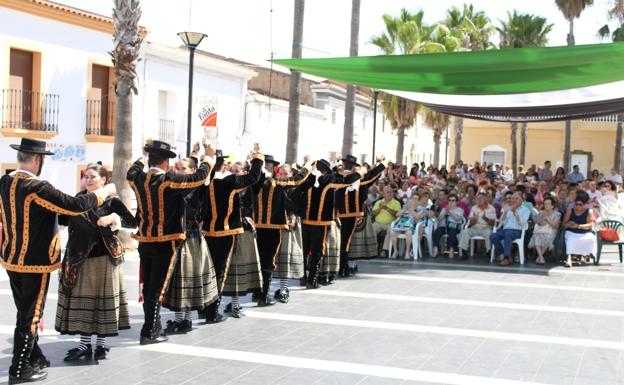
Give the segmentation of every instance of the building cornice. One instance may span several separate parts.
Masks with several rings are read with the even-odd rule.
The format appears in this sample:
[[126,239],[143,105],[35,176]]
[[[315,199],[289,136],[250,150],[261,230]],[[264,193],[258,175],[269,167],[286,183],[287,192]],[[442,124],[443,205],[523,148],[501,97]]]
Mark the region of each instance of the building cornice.
[[[244,66],[235,64],[224,60],[216,59],[212,56],[203,54],[201,51],[195,51],[194,63],[195,67],[216,72],[220,74],[245,80],[246,81],[256,76],[256,72],[249,69]],[[143,45],[144,54],[147,55],[171,61],[188,67],[189,53],[188,49],[181,47],[174,47],[152,42],[145,42]]]
[[[0,0],[0,6],[9,9],[48,19],[78,26],[93,30],[110,34],[114,33],[114,24],[112,18],[50,1],[44,0]],[[148,34],[148,30],[143,27],[139,27],[139,33],[143,38]]]

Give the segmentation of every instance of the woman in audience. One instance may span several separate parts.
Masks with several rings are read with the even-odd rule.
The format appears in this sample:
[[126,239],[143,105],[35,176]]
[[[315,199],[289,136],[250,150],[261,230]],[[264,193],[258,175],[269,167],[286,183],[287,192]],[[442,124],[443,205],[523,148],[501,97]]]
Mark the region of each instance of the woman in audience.
[[567,257],[565,267],[572,267],[572,255],[578,256],[580,260],[587,262],[590,255],[595,255],[597,246],[596,237],[592,232],[595,222],[595,215],[592,209],[586,207],[589,200],[589,196],[585,191],[579,190],[576,194],[573,208],[567,210],[564,218],[563,225],[566,229],[565,238]]
[[529,248],[535,248],[538,255],[536,262],[536,264],[542,265],[545,264],[544,253],[553,248],[553,242],[560,224],[561,219],[561,215],[557,208],[556,200],[551,196],[546,196],[543,201],[543,209],[535,219],[535,225],[531,239],[529,243]]
[[412,190],[411,190],[408,182],[403,182],[401,186],[401,188],[397,193],[397,199],[404,205],[409,201],[412,195]]
[[558,167],[552,180],[552,184],[556,186],[566,181],[566,176],[565,169],[562,167]]
[[392,224],[390,238],[394,252],[391,258],[398,258],[398,234],[405,234],[406,237],[405,242],[405,253],[404,257],[407,259],[410,253],[413,234],[417,220],[416,215],[416,207],[418,203],[418,199],[412,199],[408,204],[404,205],[402,209],[396,214],[397,219]]
[[457,235],[461,227],[464,216],[464,211],[457,205],[459,200],[457,194],[451,193],[448,198],[448,206],[442,209],[437,219],[439,224],[433,234],[433,241],[434,245],[432,258],[436,258],[438,255],[438,250],[440,247],[440,242],[444,235],[448,235],[447,244],[450,259],[454,258],[454,251],[458,244]]

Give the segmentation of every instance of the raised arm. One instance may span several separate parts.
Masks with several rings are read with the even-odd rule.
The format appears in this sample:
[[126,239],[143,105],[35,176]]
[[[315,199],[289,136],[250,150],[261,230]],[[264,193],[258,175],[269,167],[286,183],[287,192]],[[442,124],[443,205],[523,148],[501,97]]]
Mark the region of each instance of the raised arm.
[[144,158],[139,158],[132,164],[127,173],[126,177],[128,181],[132,181],[136,180],[139,175],[144,174],[145,160]]
[[211,163],[204,161],[206,162],[202,162],[198,169],[195,173],[187,175],[185,174],[179,174],[172,172],[168,172],[165,177],[165,182],[168,188],[177,189],[191,189],[199,187],[205,184],[209,177],[211,168]]
[[59,214],[74,216],[78,215],[85,211],[97,207],[103,203],[107,195],[103,190],[93,193],[82,194],[74,197],[66,194],[55,188],[48,182],[42,182],[37,192],[31,194],[35,203],[46,210]]
[[263,163],[263,158],[260,154],[259,156],[251,160],[251,169],[247,175],[229,175],[221,180],[225,183],[237,190],[241,190],[251,186],[259,180]]
[[299,172],[292,177],[288,178],[273,178],[276,185],[283,186],[289,186],[294,187],[298,186],[302,184],[306,181],[306,177],[310,174],[310,170],[305,165]]

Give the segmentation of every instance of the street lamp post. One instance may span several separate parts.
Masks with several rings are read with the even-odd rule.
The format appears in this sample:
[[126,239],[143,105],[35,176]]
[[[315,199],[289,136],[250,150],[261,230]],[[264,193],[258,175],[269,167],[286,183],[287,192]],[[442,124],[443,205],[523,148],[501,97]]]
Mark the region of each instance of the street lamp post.
[[379,91],[375,90],[373,90],[374,100],[374,106],[373,127],[373,137],[372,150],[372,154],[371,165],[372,163],[373,165],[376,160],[375,155],[376,143],[376,131],[377,111],[378,97]]
[[192,115],[193,82],[194,62],[194,53],[196,48],[207,35],[202,33],[194,32],[181,32],[177,34],[182,40],[184,44],[190,51],[189,70],[188,98],[187,125],[187,136],[186,151],[188,157],[191,153],[191,129],[192,123],[191,119]]

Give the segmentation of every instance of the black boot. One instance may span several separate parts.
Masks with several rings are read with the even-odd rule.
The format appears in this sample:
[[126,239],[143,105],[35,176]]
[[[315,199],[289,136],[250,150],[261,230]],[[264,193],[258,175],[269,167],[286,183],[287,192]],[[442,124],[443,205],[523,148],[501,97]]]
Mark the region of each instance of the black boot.
[[91,344],[87,344],[86,349],[74,348],[69,350],[66,355],[64,359],[65,362],[74,362],[79,361],[83,358],[88,361],[91,360],[92,354],[93,353]]
[[38,344],[38,336],[36,336],[30,358],[30,363],[33,368],[37,370],[40,370],[45,368],[50,367],[50,362],[45,356],[40,348]]
[[43,380],[47,377],[47,372],[35,369],[31,366],[29,361],[34,345],[36,337],[32,334],[15,331],[14,340],[13,357],[11,366],[9,369],[9,384],[18,384]]
[[205,319],[207,324],[213,324],[222,322],[226,320],[226,317],[219,313],[218,310],[221,300],[221,295],[217,300],[208,306],[205,311]]
[[275,302],[271,300],[270,293],[269,294],[272,276],[272,271],[262,271],[263,284],[261,293],[259,294],[258,307],[265,307],[270,306],[275,304]]
[[310,261],[310,269],[307,281],[306,288],[309,289],[314,289],[318,288],[319,272],[321,265],[322,260],[320,256],[311,256]]
[[283,289],[279,289],[275,291],[274,298],[278,301],[282,303],[288,303],[289,301],[289,289],[287,288]]
[[141,335],[140,340],[140,345],[156,344],[168,341],[168,339],[162,328],[160,316],[160,303],[154,301],[154,315],[152,324],[150,329],[147,335]]
[[168,320],[166,323],[166,327],[165,327],[164,331],[167,335],[180,334],[186,333],[181,331],[181,323],[177,321],[173,320]]

